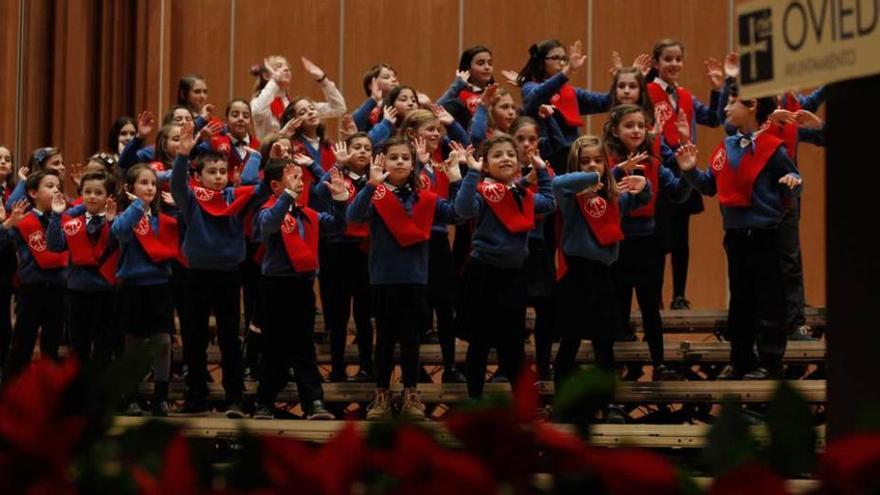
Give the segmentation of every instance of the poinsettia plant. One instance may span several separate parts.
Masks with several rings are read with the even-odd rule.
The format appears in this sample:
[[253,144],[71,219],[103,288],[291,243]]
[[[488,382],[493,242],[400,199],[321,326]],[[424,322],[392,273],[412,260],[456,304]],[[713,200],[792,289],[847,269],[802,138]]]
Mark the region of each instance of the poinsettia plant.
[[[102,379],[81,368],[75,360],[37,362],[0,391],[0,494],[34,494],[119,493],[166,495],[181,493],[220,495],[294,493],[322,495],[375,494],[531,494],[536,493],[633,495],[640,494],[667,495],[700,493],[692,479],[671,460],[650,450],[631,448],[605,449],[588,444],[589,422],[613,395],[613,378],[596,371],[585,371],[559,390],[554,407],[554,415],[576,425],[563,429],[538,417],[539,399],[531,374],[519,380],[511,399],[495,397],[449,416],[444,426],[456,441],[439,441],[435,429],[405,423],[373,424],[365,431],[350,423],[326,444],[319,445],[277,436],[256,436],[244,431],[234,441],[236,449],[221,456],[213,443],[187,436],[177,426],[153,420],[114,436],[107,433],[116,405],[144,373],[150,360],[145,351],[122,357]],[[810,408],[791,387],[783,385],[765,411],[770,442],[764,445],[754,440],[740,405],[726,405],[711,430],[705,452],[705,470],[715,478],[707,493],[718,495],[738,493],[786,494],[786,478],[811,476],[819,481],[821,494],[876,493],[880,476],[880,433],[855,435],[830,443],[821,457],[816,458],[817,437]]]

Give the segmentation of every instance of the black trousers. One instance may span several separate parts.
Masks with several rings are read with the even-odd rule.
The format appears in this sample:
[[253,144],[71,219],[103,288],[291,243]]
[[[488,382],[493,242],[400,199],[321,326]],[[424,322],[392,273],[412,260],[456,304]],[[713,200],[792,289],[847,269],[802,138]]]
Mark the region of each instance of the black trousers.
[[790,333],[806,323],[804,309],[805,303],[803,267],[799,235],[800,205],[800,199],[795,199],[796,203],[786,210],[779,228],[779,241],[782,273],[785,286],[785,330]]
[[294,370],[297,389],[301,403],[310,404],[316,400],[323,400],[322,380],[317,364],[315,345],[313,338],[315,308],[314,279],[291,277],[265,277],[261,277],[260,296],[264,303],[263,326],[262,330],[264,342],[261,378],[258,387],[258,398],[261,403],[273,403],[277,395],[289,381],[288,368],[292,366]]
[[246,256],[244,261],[240,264],[239,269],[241,276],[241,281],[243,298],[244,316],[244,328],[247,328],[253,320],[259,292],[260,269],[260,265],[254,260],[254,256],[260,244],[249,240],[246,243]]
[[654,235],[627,238],[620,243],[619,258],[615,266],[615,282],[617,289],[617,300],[619,309],[620,324],[623,329],[630,325],[633,289],[635,291],[641,313],[646,341],[648,342],[652,361],[655,366],[664,362],[664,350],[663,331],[658,296],[656,289],[658,283],[656,266],[663,259],[657,239]]
[[394,346],[397,342],[400,347],[400,357],[403,385],[409,389],[417,385],[419,374],[419,344],[427,313],[427,286],[415,284],[389,284],[372,286],[374,310],[377,326],[377,336],[374,360],[377,388],[386,389],[390,386],[390,380],[394,365]]
[[524,361],[524,334],[526,303],[526,281],[524,271],[520,268],[512,269],[495,267],[472,257],[465,268],[464,295],[461,324],[469,337],[469,344],[466,360],[467,389],[470,397],[477,398],[482,396],[490,347],[497,348],[499,367],[507,372],[511,380],[518,380]]
[[[786,346],[786,334],[784,328],[785,289],[783,281],[779,249],[779,229],[743,229],[739,230],[728,230],[725,235],[724,244],[727,254],[730,297],[728,323],[731,346],[731,361],[735,369],[741,373],[749,372],[758,364],[772,369],[780,366]],[[754,354],[756,345],[758,353]]]
[[614,268],[598,261],[574,257],[565,257],[569,269],[558,282],[556,288],[557,332],[561,337],[560,346],[554,361],[555,380],[558,385],[562,384],[576,368],[576,357],[582,340],[587,339],[591,340],[596,358],[597,365],[607,370],[613,370],[615,363],[613,346],[615,341],[621,337],[623,332],[620,322],[615,283]]
[[95,369],[102,370],[111,360],[116,351],[121,333],[119,324],[117,299],[119,295],[114,291],[87,291],[68,290],[68,332],[72,349],[83,364],[91,362]]
[[368,268],[368,255],[360,246],[359,242],[327,242],[325,250],[327,257],[321,259],[331,261],[321,265],[320,282],[324,320],[330,335],[331,362],[334,373],[344,372],[345,368],[344,354],[347,336],[348,322],[353,313],[356,330],[356,343],[358,347],[360,369],[372,373],[373,333],[372,323],[370,319],[371,293]]
[[196,269],[190,268],[189,273],[191,309],[191,332],[183,339],[184,353],[188,370],[186,381],[189,395],[194,398],[204,398],[207,393],[207,349],[209,341],[209,318],[212,311],[215,316],[218,342],[221,352],[222,381],[227,400],[231,402],[240,402],[242,398],[243,382],[241,347],[239,335],[241,308],[241,283],[239,271],[220,271]]
[[11,285],[0,283],[0,370],[4,367],[11,343],[12,335],[12,328],[11,309],[13,291]]
[[[554,324],[555,310],[553,298],[553,290],[555,283],[555,264],[552,243],[545,240],[555,235],[552,226],[548,226],[546,219],[542,226],[544,230],[544,238],[529,237],[529,253],[525,263],[525,267],[527,290],[527,305],[533,307],[535,312],[534,332],[535,344],[535,359],[538,370],[543,371],[549,370],[551,359],[551,352],[555,331]],[[549,224],[554,223],[551,217]]]
[[657,215],[657,231],[663,230],[662,235],[665,241],[660,243],[661,253],[657,266],[659,271],[656,289],[658,299],[662,298],[662,293],[665,271],[666,253],[670,253],[673,282],[673,297],[684,297],[687,283],[689,260],[689,229],[691,214],[681,206],[672,204],[669,210]]
[[458,275],[454,268],[455,264],[448,236],[445,232],[432,232],[429,243],[428,311],[424,328],[429,331],[433,328],[434,317],[436,313],[438,338],[440,343],[443,362],[446,367],[455,365],[455,340],[457,332],[455,327],[454,304],[458,297],[460,281]]
[[4,379],[7,380],[19,374],[30,362],[37,336],[37,332],[41,330],[40,337],[40,350],[42,356],[57,360],[64,319],[64,288],[58,285],[44,284],[26,284],[19,287],[17,295],[16,320],[12,334],[11,345],[5,368]]

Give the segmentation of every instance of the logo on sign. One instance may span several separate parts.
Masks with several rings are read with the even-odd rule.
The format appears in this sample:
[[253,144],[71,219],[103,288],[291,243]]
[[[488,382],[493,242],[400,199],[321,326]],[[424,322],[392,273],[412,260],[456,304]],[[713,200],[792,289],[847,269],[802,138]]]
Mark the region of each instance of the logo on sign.
[[484,197],[489,201],[493,203],[498,203],[502,201],[505,195],[506,191],[506,186],[500,183],[493,183],[484,185],[483,190]]
[[593,218],[601,218],[607,210],[607,204],[604,198],[596,196],[584,203],[584,208],[587,214]]
[[42,231],[36,231],[29,235],[28,240],[28,244],[32,250],[39,252],[45,251],[47,247],[45,237]]
[[738,35],[739,39],[742,73],[742,83],[746,85],[774,79],[773,60],[773,41],[771,12],[769,8],[740,15],[738,21]]
[[77,234],[80,230],[83,224],[82,220],[79,218],[74,218],[68,222],[63,225],[63,229],[65,233],[69,236],[73,236]]

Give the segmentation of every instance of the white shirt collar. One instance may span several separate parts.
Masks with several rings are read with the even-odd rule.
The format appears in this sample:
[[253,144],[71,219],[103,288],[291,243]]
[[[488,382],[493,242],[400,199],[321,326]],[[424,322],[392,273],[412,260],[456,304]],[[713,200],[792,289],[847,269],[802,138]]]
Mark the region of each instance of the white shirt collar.
[[[486,177],[482,180],[485,182],[492,183],[500,183],[500,182],[490,177]],[[512,189],[516,187],[515,181],[509,184],[505,184],[505,185],[508,189]]]

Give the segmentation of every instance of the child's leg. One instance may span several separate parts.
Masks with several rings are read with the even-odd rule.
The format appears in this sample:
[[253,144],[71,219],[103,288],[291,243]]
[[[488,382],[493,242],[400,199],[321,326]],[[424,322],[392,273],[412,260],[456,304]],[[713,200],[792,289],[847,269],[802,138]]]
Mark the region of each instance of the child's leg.
[[212,272],[198,269],[190,269],[188,273],[189,285],[189,309],[184,311],[188,316],[188,330],[184,333],[183,316],[179,310],[178,314],[181,319],[181,331],[183,339],[184,361],[188,368],[186,378],[187,398],[194,401],[203,400],[207,394],[207,350],[209,339],[209,320],[212,304],[212,300],[218,297],[220,293]]
[[[394,364],[393,359],[394,345],[398,330],[399,321],[397,321],[394,309],[397,302],[391,298],[392,291],[390,286],[378,285],[373,287],[375,297],[376,331],[377,335],[374,361],[376,384],[378,389],[389,389]],[[418,331],[423,330],[420,325]]]
[[519,380],[522,367],[525,358],[524,341],[526,309],[526,281],[524,271],[516,269],[495,269],[498,274],[494,278],[497,282],[492,298],[494,308],[487,312],[491,315],[495,315],[494,331],[499,361],[499,367],[505,370],[512,384]]
[[576,358],[581,344],[581,340],[578,336],[572,335],[564,335],[561,339],[554,363],[554,381],[558,391],[560,387],[576,369]]
[[374,332],[371,320],[371,301],[368,266],[368,254],[358,247],[349,253],[353,261],[353,268],[351,277],[354,282],[353,289],[353,311],[357,333],[356,340],[358,348],[360,369],[369,373],[373,373],[373,346]]
[[532,299],[532,303],[535,313],[535,357],[536,363],[539,373],[549,371],[551,360],[552,346],[554,335],[554,319],[555,313],[552,298],[548,297],[537,297]]
[[683,208],[676,208],[671,220],[672,236],[671,262],[673,279],[673,297],[684,297],[686,288],[689,262],[689,235],[690,213]]
[[756,295],[755,318],[757,325],[757,348],[761,365],[776,376],[782,372],[782,361],[786,347],[787,335],[785,323],[786,319],[786,295],[787,287],[784,282],[783,271],[778,242],[778,233],[767,231],[755,236],[753,240],[754,246],[753,256],[756,270],[754,291]]
[[231,403],[238,403],[242,401],[243,381],[243,376],[241,346],[239,335],[241,310],[241,280],[238,270],[229,272],[214,272],[215,297],[211,301],[216,319],[218,342],[221,352],[222,381],[227,401]]
[[64,327],[65,313],[65,295],[66,289],[60,286],[49,286],[45,291],[43,300],[40,303],[42,306],[40,317],[41,323],[40,346],[41,356],[50,358],[57,361],[59,358],[59,348]]
[[[645,337],[648,343],[652,361],[655,366],[664,363],[664,347],[662,322],[656,288],[656,272],[652,269],[659,263],[658,258],[661,256],[657,240],[654,236],[638,237],[635,254],[638,258],[637,269],[632,274],[635,283],[634,287],[641,313]],[[616,302],[620,306],[629,306],[631,299],[631,295],[628,302],[618,297]],[[628,314],[627,319],[621,320],[620,325],[628,325]]]
[[323,400],[322,379],[318,370],[313,331],[315,300],[312,280],[292,278],[283,283],[289,288],[281,294],[287,298],[287,307],[283,315],[285,322],[285,329],[290,335],[289,341],[291,346],[284,350],[291,356],[295,378],[300,400],[307,412],[315,400]]
[[0,280],[0,369],[4,368],[9,349],[11,343],[12,335],[11,302],[12,300],[12,288]]
[[795,204],[789,207],[784,215],[779,227],[780,259],[782,274],[785,286],[785,324],[787,333],[793,332],[806,323],[804,308],[805,303],[802,260],[799,236],[799,199]]
[[93,336],[93,362],[97,370],[104,370],[111,361],[116,350],[116,346],[120,329],[118,323],[118,307],[117,303],[118,295],[115,291],[106,291],[95,294],[93,298],[94,311],[92,319],[94,331]]
[[480,398],[483,392],[486,370],[490,348],[495,342],[494,328],[495,322],[491,320],[499,315],[491,313],[486,303],[488,297],[492,296],[490,290],[488,266],[474,259],[470,259],[465,269],[464,297],[462,303],[462,325],[470,340],[466,357],[466,371],[467,385],[469,396],[473,398]]
[[270,277],[262,277],[260,283],[260,296],[262,312],[261,318],[262,336],[265,345],[262,355],[260,378],[258,388],[258,399],[261,404],[273,404],[278,393],[286,384],[289,376],[287,372],[292,350],[291,339],[292,332],[287,322],[287,312],[291,303],[290,294],[284,294],[285,289],[282,279]]
[[755,367],[757,359],[754,351],[756,322],[755,315],[756,300],[755,287],[755,268],[751,243],[748,232],[731,230],[725,234],[724,243],[728,261],[728,273],[730,296],[728,316],[728,332],[731,345],[731,363],[737,373],[747,373]]
[[46,293],[45,286],[31,285],[22,285],[18,291],[16,310],[17,316],[12,334],[11,345],[4,373],[4,380],[7,381],[17,375],[27,366],[30,361],[37,338],[37,333],[42,315],[43,307],[42,300]]
[[600,339],[594,339],[591,341],[596,359],[596,365],[606,371],[611,372],[615,372],[614,341],[612,340]]
[[91,294],[80,291],[68,290],[69,301],[68,324],[68,333],[72,350],[83,365],[88,364],[92,357],[93,332],[95,332],[94,322],[96,324],[95,311],[100,308],[94,304],[94,299]]
[[170,334],[166,332],[162,332],[151,336],[150,339],[155,347],[155,353],[153,364],[153,371],[156,382],[168,382],[170,377],[171,353],[171,338]]
[[332,378],[339,380],[346,378],[344,354],[347,337],[347,329],[350,313],[353,285],[352,275],[350,271],[351,260],[347,257],[347,251],[341,243],[327,243],[325,249],[334,261],[333,263],[322,263],[320,279],[322,306],[326,330],[329,334],[331,356]]
[[427,304],[427,287],[422,285],[399,285],[394,287],[395,297],[399,302],[400,311],[398,317],[400,322],[397,326],[397,339],[400,345],[402,380],[405,388],[415,388],[418,382],[420,365],[419,354],[419,344],[423,328],[420,324],[424,322],[428,313]]
[[246,256],[239,269],[241,275],[244,315],[244,328],[247,329],[252,322],[258,296],[260,271],[260,265],[254,260],[254,256],[260,243],[254,242],[248,239],[246,242]]

